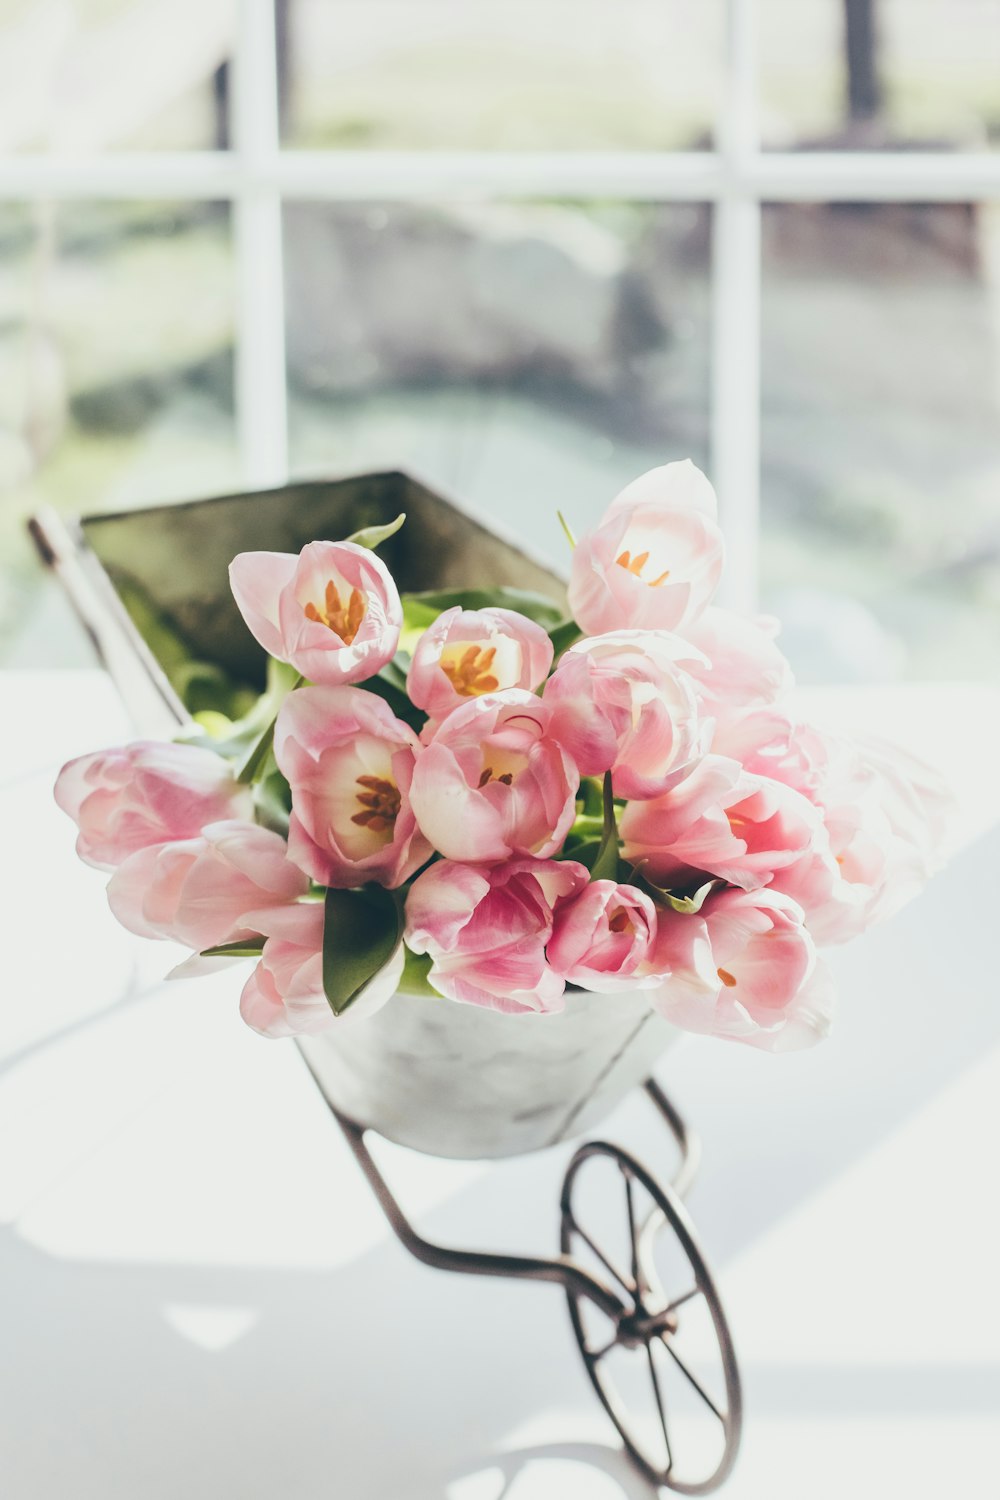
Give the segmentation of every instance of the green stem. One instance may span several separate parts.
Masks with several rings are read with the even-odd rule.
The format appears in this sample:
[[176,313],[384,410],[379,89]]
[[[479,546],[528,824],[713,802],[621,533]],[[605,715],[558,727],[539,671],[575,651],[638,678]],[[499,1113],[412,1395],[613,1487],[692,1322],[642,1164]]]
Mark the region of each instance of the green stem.
[[557,516],[571,548],[575,548],[577,544],[577,540],[570,526],[561,511],[557,510]]
[[619,850],[619,841],[611,774],[607,772],[604,777],[603,792],[603,834],[600,849],[591,869],[591,880],[604,879],[616,880],[618,876]]
[[[236,774],[236,780],[241,784],[250,785],[257,779],[273,744],[277,713],[277,709],[257,740],[251,747]],[[304,683],[304,677],[300,674],[292,684],[288,692],[293,691]]]
[[614,839],[617,844],[617,829],[612,780],[612,775],[610,771],[604,774],[603,787],[603,835],[605,842]]

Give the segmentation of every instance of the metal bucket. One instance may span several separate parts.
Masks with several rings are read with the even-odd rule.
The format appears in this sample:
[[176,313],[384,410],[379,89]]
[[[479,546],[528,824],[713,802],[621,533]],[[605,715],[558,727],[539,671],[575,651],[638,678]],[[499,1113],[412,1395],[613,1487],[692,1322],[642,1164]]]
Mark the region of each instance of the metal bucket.
[[[312,539],[342,536],[407,512],[406,526],[379,550],[402,590],[507,585],[533,589],[564,603],[564,581],[516,544],[408,474],[394,472],[296,484],[282,489],[92,517],[68,525],[49,513],[36,517],[31,528],[45,559],[55,566],[141,732],[168,736],[189,720],[166,662],[156,657],[162,626],[197,658],[219,665],[236,681],[262,686],[266,659],[239,617],[228,588],[227,567],[236,551],[261,549],[295,551]],[[632,1087],[644,1080],[677,1032],[651,1011],[642,993],[594,994],[572,989],[560,1014],[503,1015],[470,1005],[400,993],[373,1017],[340,1025],[299,1042],[329,1103],[350,1119],[402,1144],[445,1157],[498,1157],[541,1149],[581,1132],[602,1119]]]
[[552,1014],[501,1014],[472,1005],[400,993],[373,1016],[300,1039],[299,1044],[324,1095],[339,1113],[391,1140],[434,1155],[456,1158],[502,1157],[539,1150],[575,1136],[602,1120],[630,1090],[648,1078],[657,1059],[678,1033],[652,1011],[642,993],[599,994],[576,990],[567,993],[565,1010]]

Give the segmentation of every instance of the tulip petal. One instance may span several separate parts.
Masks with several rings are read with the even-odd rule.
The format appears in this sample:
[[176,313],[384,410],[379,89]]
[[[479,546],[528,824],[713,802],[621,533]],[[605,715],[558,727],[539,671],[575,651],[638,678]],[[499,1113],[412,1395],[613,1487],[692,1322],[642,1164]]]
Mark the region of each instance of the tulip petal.
[[287,661],[279,624],[279,599],[282,591],[293,578],[297,561],[293,554],[263,551],[239,553],[229,566],[230,585],[237,605],[250,631],[269,655]]

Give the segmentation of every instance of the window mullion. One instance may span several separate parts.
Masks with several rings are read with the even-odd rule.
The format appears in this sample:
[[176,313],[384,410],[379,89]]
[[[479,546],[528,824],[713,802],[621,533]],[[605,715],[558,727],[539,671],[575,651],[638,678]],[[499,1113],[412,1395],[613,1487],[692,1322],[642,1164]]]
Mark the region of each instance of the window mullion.
[[760,506],[760,345],[761,207],[752,185],[750,169],[758,150],[754,45],[755,11],[753,0],[727,0],[726,62],[717,146],[722,166],[722,187],[715,207],[712,241],[712,310],[711,467],[727,539],[728,561],[721,597],[734,609],[753,610],[757,604]]
[[235,59],[233,135],[238,171],[234,213],[237,296],[235,391],[239,451],[244,482],[258,488],[281,483],[287,478],[287,406],[281,192],[271,165],[278,160],[279,136],[273,0],[240,0]]
[[[246,186],[282,196],[325,201],[480,200],[498,198],[596,197],[625,201],[712,201],[728,193],[733,170],[715,153],[591,152],[561,153],[281,151],[270,148],[251,152],[119,152],[95,155],[0,156],[0,201],[44,196],[60,199],[224,199],[238,196]],[[738,165],[739,182],[747,194],[768,202],[973,202],[1000,198],[1000,152],[765,152],[742,153]]]

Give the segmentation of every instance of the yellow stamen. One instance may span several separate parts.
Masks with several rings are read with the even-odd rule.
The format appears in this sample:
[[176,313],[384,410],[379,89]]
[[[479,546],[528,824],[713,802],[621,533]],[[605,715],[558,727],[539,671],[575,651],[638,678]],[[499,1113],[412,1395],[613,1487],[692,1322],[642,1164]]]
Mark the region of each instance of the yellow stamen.
[[354,641],[366,612],[367,605],[364,597],[357,588],[353,588],[346,609],[343,605],[336,584],[330,579],[325,588],[324,606],[320,607],[309,601],[303,607],[307,619],[324,625],[341,638],[345,645],[350,645]]
[[391,832],[400,809],[401,799],[398,788],[388,779],[370,775],[361,775],[356,780],[356,784],[363,789],[356,796],[362,810],[352,816],[351,821],[376,833]]
[[512,784],[513,777],[512,773],[508,772],[495,777],[494,772],[492,767],[485,767],[481,774],[478,783],[478,787],[482,788],[488,784],[491,780],[495,780],[500,783],[508,786]]
[[620,906],[610,915],[608,921],[609,929],[614,933],[634,932],[634,927],[630,915],[626,909]]
[[649,550],[644,551],[632,558],[629,550],[625,550],[616,558],[616,563],[641,581],[646,582],[648,587],[659,587],[669,578],[669,569],[662,572],[656,579],[649,581],[642,579],[642,572],[649,559]]
[[442,654],[439,665],[458,695],[471,697],[494,691],[499,688],[499,680],[491,670],[496,654],[496,647],[484,648],[473,643],[463,650],[461,646],[448,647]]

